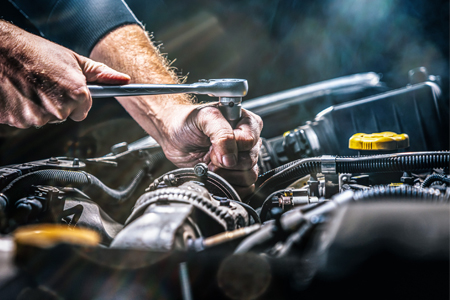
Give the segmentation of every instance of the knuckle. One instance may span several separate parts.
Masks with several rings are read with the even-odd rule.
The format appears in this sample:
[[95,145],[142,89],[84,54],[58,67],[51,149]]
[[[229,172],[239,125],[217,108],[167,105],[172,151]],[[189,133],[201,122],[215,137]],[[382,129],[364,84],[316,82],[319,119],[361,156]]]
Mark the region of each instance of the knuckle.
[[83,112],[80,117],[80,121],[85,120],[88,115],[88,110],[87,110]]
[[109,69],[109,67],[105,64],[101,62],[96,62],[97,65],[95,66],[99,69]]
[[47,119],[43,118],[38,118],[33,122],[33,126],[37,127],[41,127],[45,125],[47,123]]
[[71,110],[60,108],[62,109],[59,109],[55,114],[55,118],[56,116],[57,120],[61,120],[59,121],[65,120],[69,117],[71,112],[69,111]]
[[84,85],[71,91],[71,98],[75,99],[74,100],[83,102],[85,101],[89,101],[90,97],[90,93],[86,85]]
[[71,113],[70,118],[73,120],[77,122],[83,121],[87,116],[88,114],[88,110],[84,110],[86,111],[77,112],[76,114],[72,114]]
[[47,122],[48,120],[48,118],[45,114],[36,112],[34,111],[32,115],[28,115],[25,121],[27,121],[24,123],[27,123],[28,127],[34,126],[35,127],[40,127],[44,126]]

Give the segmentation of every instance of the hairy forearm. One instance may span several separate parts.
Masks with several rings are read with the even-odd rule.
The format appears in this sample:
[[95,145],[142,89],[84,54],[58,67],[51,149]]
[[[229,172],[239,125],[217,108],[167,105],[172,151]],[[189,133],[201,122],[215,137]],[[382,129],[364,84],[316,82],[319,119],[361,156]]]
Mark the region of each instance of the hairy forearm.
[[[172,70],[168,67],[167,63],[153,44],[144,30],[139,25],[128,25],[118,28],[110,33],[96,45],[91,53],[90,58],[102,62],[115,69],[130,75],[132,83],[138,83],[169,84],[178,83],[178,79]],[[164,133],[161,119],[170,111],[169,107],[175,104],[191,104],[189,96],[181,94],[175,95],[138,96],[128,97],[121,97],[117,99],[122,105],[141,126],[156,139],[159,141]]]

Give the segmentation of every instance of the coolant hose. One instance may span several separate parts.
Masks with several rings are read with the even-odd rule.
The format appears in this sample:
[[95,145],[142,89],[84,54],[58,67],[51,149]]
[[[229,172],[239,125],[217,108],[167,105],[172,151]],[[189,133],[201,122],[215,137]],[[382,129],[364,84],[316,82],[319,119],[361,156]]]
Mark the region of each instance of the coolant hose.
[[25,197],[32,185],[69,186],[79,188],[83,188],[87,186],[92,186],[100,189],[119,203],[123,202],[130,196],[146,174],[145,170],[140,170],[131,182],[127,188],[121,191],[115,190],[108,187],[97,178],[89,173],[84,172],[61,170],[48,169],[29,173],[14,180],[6,187],[1,191],[0,198],[0,206],[3,201],[8,205],[12,201]]
[[439,174],[432,174],[425,179],[422,184],[422,188],[430,187],[432,183],[437,182],[435,181],[440,181],[447,184],[450,184],[450,178],[445,175]]

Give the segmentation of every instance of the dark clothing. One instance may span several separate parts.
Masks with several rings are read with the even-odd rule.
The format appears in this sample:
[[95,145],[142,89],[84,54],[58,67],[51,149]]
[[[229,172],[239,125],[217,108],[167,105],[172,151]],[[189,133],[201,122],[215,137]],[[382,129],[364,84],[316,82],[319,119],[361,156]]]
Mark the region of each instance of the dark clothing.
[[37,34],[66,47],[84,56],[88,56],[98,41],[109,32],[118,27],[127,24],[140,24],[127,5],[123,0],[0,0],[0,17],[7,21],[11,21],[18,26],[30,32]]

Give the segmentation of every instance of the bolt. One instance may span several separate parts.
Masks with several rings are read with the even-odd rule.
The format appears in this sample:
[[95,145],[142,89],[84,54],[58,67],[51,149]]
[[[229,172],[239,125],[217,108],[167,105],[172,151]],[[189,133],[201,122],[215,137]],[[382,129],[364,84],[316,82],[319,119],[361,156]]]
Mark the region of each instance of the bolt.
[[74,158],[73,161],[72,165],[75,166],[79,166],[79,159],[78,158]]
[[56,158],[54,157],[50,157],[52,158],[48,159],[48,163],[54,164],[58,164],[59,162],[60,161]]
[[174,174],[169,174],[169,180],[172,186],[176,185],[177,183],[177,179]]
[[198,163],[198,164],[194,166],[194,172],[196,176],[201,177],[206,176],[206,175],[208,171],[208,166],[204,163]]

